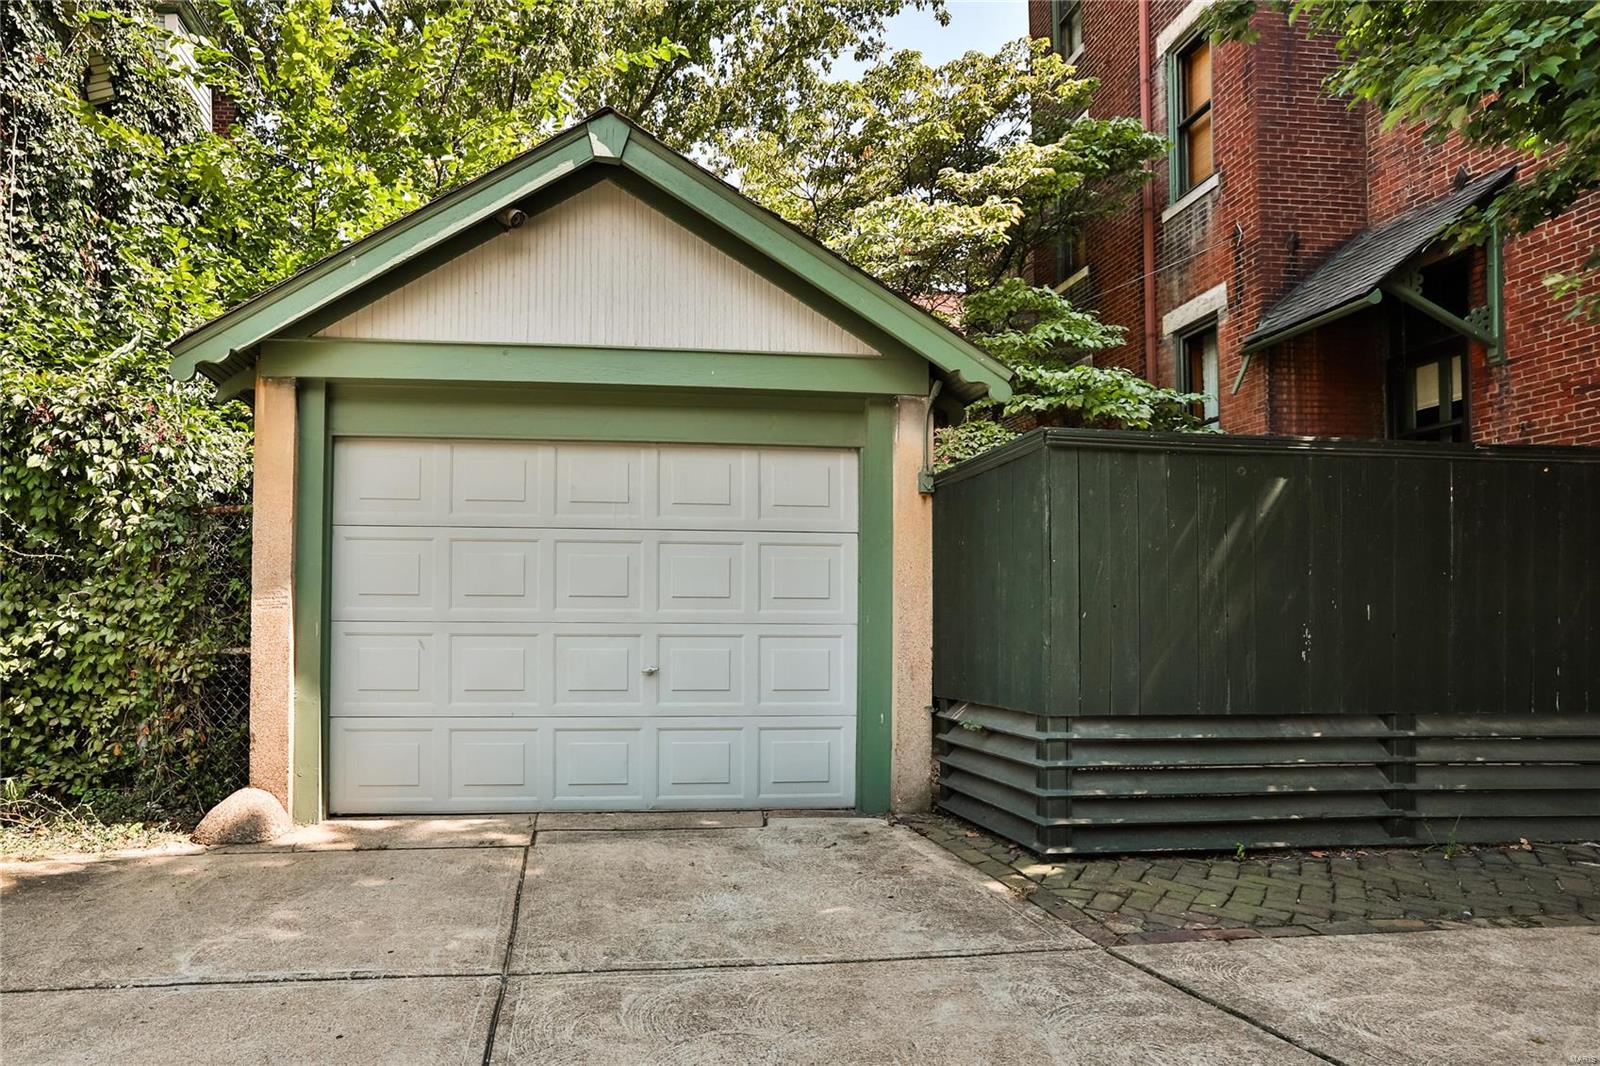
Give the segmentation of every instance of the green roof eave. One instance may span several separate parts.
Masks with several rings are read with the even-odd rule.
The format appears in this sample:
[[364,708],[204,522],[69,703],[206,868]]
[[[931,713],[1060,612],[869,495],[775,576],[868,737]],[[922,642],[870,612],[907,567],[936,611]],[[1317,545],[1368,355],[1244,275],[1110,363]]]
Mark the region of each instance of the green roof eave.
[[1001,403],[1011,397],[1010,371],[928,313],[889,289],[609,109],[593,115],[536,148],[356,242],[179,338],[172,345],[171,376],[184,381],[198,372],[220,384],[234,378],[253,364],[259,344],[518,202],[592,164],[621,166],[720,230],[878,328],[935,366],[953,394],[968,403],[985,395]]

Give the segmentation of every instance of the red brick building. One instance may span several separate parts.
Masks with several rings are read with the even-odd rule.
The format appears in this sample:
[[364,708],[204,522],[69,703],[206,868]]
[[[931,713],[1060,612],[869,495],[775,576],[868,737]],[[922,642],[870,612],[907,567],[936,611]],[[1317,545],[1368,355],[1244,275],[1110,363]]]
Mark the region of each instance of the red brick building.
[[1492,197],[1523,160],[1425,142],[1415,129],[1382,130],[1374,113],[1328,96],[1321,86],[1337,60],[1331,40],[1307,38],[1273,12],[1257,15],[1258,43],[1210,45],[1199,29],[1204,0],[1031,0],[1029,25],[1100,82],[1092,114],[1138,116],[1175,143],[1139,205],[1093,224],[1079,248],[1035,257],[1035,277],[1128,331],[1125,346],[1095,357],[1163,383],[1205,393],[1221,427],[1232,432],[1464,440],[1482,443],[1600,443],[1600,323],[1570,317],[1571,303],[1546,291],[1544,277],[1577,266],[1600,241],[1600,196],[1591,194],[1563,216],[1500,244],[1454,251],[1438,235],[1463,211]]

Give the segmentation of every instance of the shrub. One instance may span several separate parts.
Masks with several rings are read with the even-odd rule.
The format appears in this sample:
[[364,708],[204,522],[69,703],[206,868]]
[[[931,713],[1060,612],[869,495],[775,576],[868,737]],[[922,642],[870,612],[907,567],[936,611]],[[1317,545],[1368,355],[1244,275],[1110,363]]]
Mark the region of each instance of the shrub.
[[7,363],[0,370],[0,507],[4,564],[0,572],[0,680],[5,774],[23,794],[88,800],[131,817],[196,813],[235,786],[244,718],[224,724],[212,721],[200,699],[203,682],[217,667],[216,651],[243,641],[249,544],[242,536],[216,553],[207,505],[243,499],[248,468],[248,435],[233,409],[197,404],[190,388],[150,380],[123,362],[68,372]]

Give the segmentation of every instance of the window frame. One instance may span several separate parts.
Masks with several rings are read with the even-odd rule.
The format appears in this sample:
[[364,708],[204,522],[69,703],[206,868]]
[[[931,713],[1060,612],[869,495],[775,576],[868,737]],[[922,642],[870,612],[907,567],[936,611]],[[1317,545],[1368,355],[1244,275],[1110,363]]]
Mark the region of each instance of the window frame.
[[[1188,324],[1173,334],[1176,384],[1179,392],[1204,394],[1209,400],[1210,404],[1203,404],[1199,414],[1204,425],[1217,425],[1220,421],[1222,388],[1221,373],[1220,317],[1210,316]],[[1203,378],[1200,382],[1192,381],[1188,349],[1190,342],[1206,333],[1212,334],[1215,365],[1214,391],[1207,392]],[[1214,413],[1208,412],[1207,407],[1214,407]]]
[[[1215,120],[1213,114],[1215,91],[1214,54],[1210,60],[1212,88],[1204,104],[1185,113],[1186,95],[1185,59],[1202,43],[1209,49],[1211,45],[1207,31],[1201,30],[1185,36],[1171,47],[1165,57],[1166,99],[1169,137],[1172,143],[1168,159],[1169,203],[1174,203],[1218,174],[1215,149]],[[1212,158],[1211,173],[1205,178],[1193,183],[1188,182],[1189,162],[1187,132],[1199,119],[1212,115]]]
[[[1409,327],[1414,323],[1438,325],[1402,303],[1390,317],[1388,354],[1385,363],[1386,396],[1385,431],[1387,439],[1469,445],[1473,442],[1472,363],[1472,338],[1446,325],[1436,334],[1413,340]],[[1416,417],[1415,376],[1419,369],[1430,364],[1436,367],[1438,421],[1430,425],[1407,427],[1406,422]],[[1466,287],[1457,306],[1471,304],[1472,249],[1459,252],[1429,253],[1417,267],[1419,272],[1451,264],[1461,271]],[[1455,379],[1454,366],[1460,366],[1461,410],[1458,417],[1453,413]],[[1492,286],[1496,281],[1491,275],[1485,281]]]
[[[1084,50],[1083,15],[1083,0],[1051,0],[1050,8],[1051,24],[1051,41],[1056,52],[1069,62],[1075,60]],[[1063,39],[1062,28],[1072,18],[1076,18],[1078,45],[1071,51],[1067,51],[1067,42]]]

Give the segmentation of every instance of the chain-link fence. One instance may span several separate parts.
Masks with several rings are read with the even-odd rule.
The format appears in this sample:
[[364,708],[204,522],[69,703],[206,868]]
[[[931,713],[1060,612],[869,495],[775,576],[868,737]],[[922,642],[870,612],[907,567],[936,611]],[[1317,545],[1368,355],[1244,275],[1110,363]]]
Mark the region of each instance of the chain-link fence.
[[203,765],[196,768],[207,782],[213,803],[248,783],[250,677],[249,610],[251,513],[247,504],[214,506],[202,510],[200,529],[203,540],[206,579],[216,591],[206,622],[209,666],[197,683],[194,727],[202,738]]

